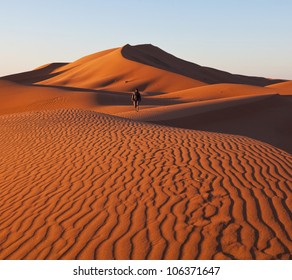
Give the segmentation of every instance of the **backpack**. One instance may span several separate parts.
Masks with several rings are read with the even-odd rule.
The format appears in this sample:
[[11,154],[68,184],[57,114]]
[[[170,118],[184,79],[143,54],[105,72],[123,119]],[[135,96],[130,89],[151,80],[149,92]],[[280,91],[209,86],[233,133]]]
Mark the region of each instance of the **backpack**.
[[140,92],[135,92],[135,101],[139,101],[140,103],[141,99],[141,95]]
[[132,98],[134,101],[139,101],[140,103],[141,99],[141,94],[138,92],[134,92]]

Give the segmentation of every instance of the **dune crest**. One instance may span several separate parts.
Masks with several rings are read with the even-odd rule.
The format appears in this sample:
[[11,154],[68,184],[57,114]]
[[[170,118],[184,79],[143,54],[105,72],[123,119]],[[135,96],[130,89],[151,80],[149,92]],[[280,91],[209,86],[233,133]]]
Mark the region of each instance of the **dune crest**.
[[128,44],[123,47],[121,51],[123,56],[128,59],[148,65],[161,69],[180,74],[191,78],[209,84],[227,83],[246,84],[260,86],[264,86],[279,82],[282,80],[276,80],[268,79],[260,77],[254,77],[235,74],[232,74],[228,72],[219,70],[212,68],[203,66],[180,59],[168,53],[157,47],[150,44],[146,44],[142,45],[132,46]]
[[72,87],[113,91],[124,91],[128,92],[137,87],[144,91],[162,93],[176,91],[202,86],[208,84],[229,83],[265,86],[284,81],[234,74],[208,67],[201,66],[178,58],[150,44],[132,46],[128,44],[122,47],[111,49],[99,52],[86,56],[71,63],[53,63],[43,67],[30,71],[18,74],[6,76],[5,79],[16,82],[60,86],[68,86]]
[[[51,63],[30,71],[0,78],[0,238],[0,259],[233,259],[291,259],[292,245],[292,224],[291,220],[292,198],[292,130],[292,94],[291,81],[274,80],[237,75],[184,61],[151,45],[125,46],[87,55],[71,63]],[[138,86],[143,97],[139,112],[134,110],[131,100],[131,91]]]

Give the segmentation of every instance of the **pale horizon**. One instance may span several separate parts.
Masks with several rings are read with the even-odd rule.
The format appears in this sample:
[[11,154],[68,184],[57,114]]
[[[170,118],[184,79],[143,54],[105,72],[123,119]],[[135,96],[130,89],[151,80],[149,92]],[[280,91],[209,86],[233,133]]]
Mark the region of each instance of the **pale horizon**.
[[1,61],[0,76],[8,75],[31,70],[45,64],[55,62],[71,62],[90,54],[108,49],[127,45],[152,44],[177,57],[197,64],[237,74],[279,79],[292,79],[291,58],[292,39],[288,36],[292,22],[290,15],[292,5],[291,1],[245,1],[241,3],[226,0],[215,3],[211,1],[158,1],[136,2],[131,0],[123,1],[74,1],[52,1],[40,4],[36,0],[25,1],[10,1],[2,4],[1,27],[2,36],[0,57]]
[[[223,260],[290,260],[292,250],[291,192],[292,172],[292,68],[290,27],[292,22],[290,14],[292,3],[271,1],[173,1],[169,0],[143,1],[44,1],[41,6],[34,0],[28,0],[23,4],[13,0],[5,4],[1,36],[1,71],[8,74],[35,69],[26,73],[12,75],[0,79],[0,172],[2,180],[0,186],[0,260],[147,260],[154,261],[165,260],[164,264],[172,267],[166,260]],[[213,263],[201,265],[198,275],[214,275]],[[189,267],[173,267],[171,276],[187,276]]]

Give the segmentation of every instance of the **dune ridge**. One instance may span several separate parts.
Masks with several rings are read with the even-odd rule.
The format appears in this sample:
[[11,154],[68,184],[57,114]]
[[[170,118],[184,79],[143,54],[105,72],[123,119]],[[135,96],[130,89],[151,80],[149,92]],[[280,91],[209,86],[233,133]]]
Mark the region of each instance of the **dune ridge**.
[[33,70],[21,73],[5,76],[0,78],[6,80],[13,82],[27,84],[31,84],[36,83],[43,80],[48,79],[52,77],[57,75],[58,71],[61,67],[68,64],[68,63],[63,62],[65,63],[50,63],[39,67]]
[[226,108],[239,106],[264,100],[271,97],[276,96],[273,94],[268,94],[264,95],[259,95],[245,96],[226,98],[222,98],[213,100],[203,101],[198,101],[176,104],[167,105],[162,108],[161,107],[145,109],[138,114],[132,110],[128,112],[123,112],[114,115],[126,118],[133,119],[139,121],[146,121],[153,122],[169,120],[174,119],[178,119],[183,117],[194,116],[204,113],[210,112],[219,111]]
[[156,92],[167,92],[176,91],[208,84],[229,83],[254,85],[259,86],[266,86],[285,81],[278,79],[268,79],[260,77],[253,77],[234,74],[208,67],[204,67],[178,58],[150,44],[132,46],[128,44],[122,47],[111,49],[99,52],[86,56],[71,63],[52,63],[34,70],[18,74],[3,77],[4,79],[16,82],[27,83],[35,83],[49,85],[66,86],[104,90],[117,91],[131,91],[138,86],[142,91]]
[[125,58],[158,68],[177,73],[208,84],[228,83],[247,84],[251,85],[264,86],[272,84],[281,82],[281,80],[276,80],[259,77],[254,77],[235,74],[232,74],[228,72],[219,70],[212,68],[203,66],[183,60],[172,55],[155,46],[147,44],[132,46],[128,44],[121,49],[122,54]]
[[261,142],[245,137],[179,129],[142,123],[83,110],[64,109],[6,115],[0,117],[1,162],[0,207],[1,224],[0,259],[287,259],[291,258],[291,206],[291,179],[292,157],[287,153]]
[[[278,88],[268,87],[253,86],[249,85],[228,83],[221,83],[219,84],[215,84],[202,86],[168,93],[164,94],[163,98],[173,99],[185,102],[200,101],[211,100],[215,100],[223,98],[228,98],[246,96],[260,95],[273,94],[280,94],[281,92]],[[162,98],[158,94],[157,98]]]
[[[50,63],[26,72],[0,78],[0,248],[0,259],[232,259],[292,259],[292,180],[291,81],[236,75],[184,61],[152,45],[125,46],[87,55],[71,63]],[[134,111],[130,98],[135,86],[142,91],[142,101],[139,112]]]
[[37,70],[26,73],[3,77],[3,79],[19,82],[26,82],[22,76],[28,77],[27,80],[28,83],[36,79],[36,84],[62,86],[113,91],[124,91],[129,92],[138,87],[142,90],[153,92],[166,92],[204,85],[205,83],[185,76],[133,61],[124,58],[121,53],[123,48],[117,48],[100,52],[82,58],[72,63],[69,63],[52,71],[49,76],[45,75],[43,78],[39,78],[39,72],[44,70]]
[[279,90],[269,88],[245,85],[227,84],[209,85],[168,93],[158,93],[154,94],[143,92],[143,99],[140,113],[135,112],[131,106],[129,92],[112,92],[101,90],[48,85],[25,85],[0,79],[0,115],[3,114],[65,108],[90,110],[102,113],[129,118],[138,121],[148,121],[165,125],[191,129],[196,129],[217,132],[243,135],[271,144],[288,152],[292,152],[291,142],[292,137],[289,122],[291,122],[291,94],[281,94]]

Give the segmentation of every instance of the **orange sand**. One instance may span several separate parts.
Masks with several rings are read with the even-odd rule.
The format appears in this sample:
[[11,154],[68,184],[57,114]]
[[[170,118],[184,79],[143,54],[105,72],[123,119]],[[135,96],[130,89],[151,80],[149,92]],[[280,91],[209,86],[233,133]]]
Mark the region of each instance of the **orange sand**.
[[[240,76],[186,62],[174,57],[151,45],[127,46],[90,55],[72,63],[53,63],[28,72],[7,76],[0,80],[0,175],[0,259],[291,259],[292,243],[291,211],[292,207],[292,147],[291,116],[292,98],[291,81],[270,80],[262,78]],[[130,101],[130,91],[137,86],[142,90],[141,112],[134,112]]]

